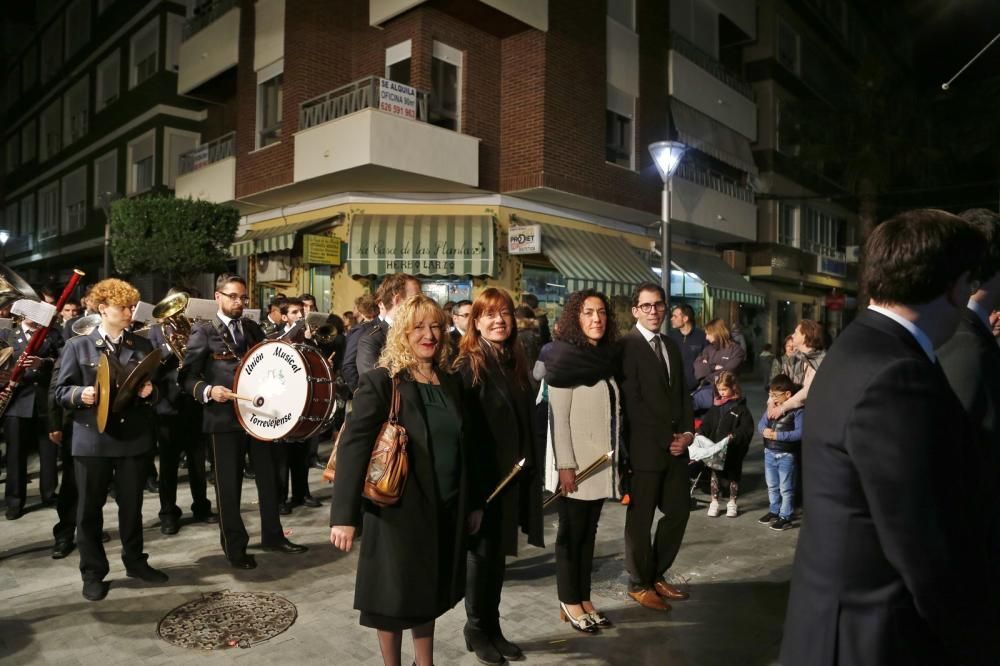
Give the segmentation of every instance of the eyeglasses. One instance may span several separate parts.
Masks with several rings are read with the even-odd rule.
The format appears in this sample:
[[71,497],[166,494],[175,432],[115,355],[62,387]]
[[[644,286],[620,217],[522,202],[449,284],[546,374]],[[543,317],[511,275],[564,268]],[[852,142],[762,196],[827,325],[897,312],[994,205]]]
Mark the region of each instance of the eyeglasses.
[[453,319],[454,318],[467,318],[471,315],[467,313],[465,314],[452,314]]
[[785,396],[787,392],[769,392],[769,396],[776,399]]
[[637,308],[644,313],[650,313],[654,308],[658,312],[664,312],[666,309],[666,303],[663,301],[658,301],[654,303],[642,303],[637,305]]
[[238,301],[245,305],[249,304],[249,297],[235,293],[215,292],[225,297],[232,302],[236,302]]

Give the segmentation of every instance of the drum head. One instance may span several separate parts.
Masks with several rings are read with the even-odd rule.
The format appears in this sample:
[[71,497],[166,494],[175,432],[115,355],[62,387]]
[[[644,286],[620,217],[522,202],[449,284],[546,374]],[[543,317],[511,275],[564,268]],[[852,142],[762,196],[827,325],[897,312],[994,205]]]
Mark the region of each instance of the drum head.
[[287,437],[296,427],[305,410],[310,393],[308,367],[301,353],[292,345],[283,341],[272,340],[259,343],[246,354],[238,369],[234,382],[233,390],[240,398],[233,401],[240,425],[253,437],[265,441],[273,441]]
[[111,404],[111,386],[110,367],[107,356],[101,353],[97,371],[96,385],[95,388],[97,393],[96,414],[98,432],[104,433],[107,425]]

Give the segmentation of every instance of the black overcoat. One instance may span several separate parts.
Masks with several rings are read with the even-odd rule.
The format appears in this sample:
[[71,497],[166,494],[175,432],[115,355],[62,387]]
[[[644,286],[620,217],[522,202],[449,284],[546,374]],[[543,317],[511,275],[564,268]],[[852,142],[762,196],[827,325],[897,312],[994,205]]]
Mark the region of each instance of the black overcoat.
[[[364,521],[357,572],[354,607],[361,611],[396,618],[436,618],[451,608],[463,597],[465,584],[465,517],[469,512],[468,493],[469,463],[467,432],[463,429],[461,458],[462,469],[458,502],[453,514],[458,519],[449,524],[442,523],[451,512],[443,511],[437,491],[426,417],[419,391],[407,372],[401,373],[399,422],[408,432],[409,472],[403,494],[397,505],[381,509],[361,497],[363,482],[376,438],[389,413],[392,382],[386,369],[378,368],[362,375],[339,445],[329,524],[358,526]],[[464,411],[461,385],[457,376],[439,372],[440,381],[462,417]],[[446,556],[453,565],[448,572],[441,572],[439,549],[445,547],[452,551]]]

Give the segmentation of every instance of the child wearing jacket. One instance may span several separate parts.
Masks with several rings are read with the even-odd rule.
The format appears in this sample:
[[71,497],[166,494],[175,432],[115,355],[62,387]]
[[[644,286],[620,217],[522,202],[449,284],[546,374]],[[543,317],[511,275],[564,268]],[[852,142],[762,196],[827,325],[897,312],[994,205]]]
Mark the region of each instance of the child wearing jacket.
[[719,515],[720,475],[728,481],[729,489],[729,497],[726,513],[726,517],[736,517],[738,513],[737,501],[743,461],[747,453],[753,434],[753,418],[744,398],[736,375],[732,372],[726,371],[720,373],[715,382],[715,394],[713,405],[703,417],[697,433],[717,442],[730,434],[732,437],[727,447],[724,467],[722,471],[711,470],[711,499],[707,516],[714,517]]
[[[796,454],[801,446],[803,415],[802,407],[788,411],[777,419],[768,419],[766,410],[757,427],[764,439],[764,467],[770,505],[768,512],[759,518],[758,523],[769,525],[771,530],[782,531],[791,528],[795,490],[796,468]],[[778,374],[770,381],[769,396],[774,405],[779,406],[790,399],[800,388],[786,374]]]

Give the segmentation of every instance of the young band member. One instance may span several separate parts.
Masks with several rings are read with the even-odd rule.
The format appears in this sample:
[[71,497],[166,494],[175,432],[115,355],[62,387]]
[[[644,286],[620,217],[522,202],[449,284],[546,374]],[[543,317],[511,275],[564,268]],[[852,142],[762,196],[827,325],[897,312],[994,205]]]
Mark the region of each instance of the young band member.
[[154,418],[152,406],[160,394],[148,380],[140,386],[131,402],[121,411],[111,413],[106,431],[98,433],[96,376],[100,358],[104,354],[117,376],[127,376],[153,349],[150,342],[128,331],[133,309],[139,299],[139,292],[129,283],[113,278],[96,283],[90,296],[101,316],[101,324],[88,335],[69,339],[62,353],[55,394],[58,403],[73,414],[72,450],[78,492],[77,533],[84,597],[94,602],[107,596],[109,585],[104,579],[110,567],[102,544],[103,510],[110,483],[114,480],[122,546],[122,557],[128,576],[156,583],[167,582],[168,575],[151,567],[143,550],[142,517],[142,495],[148,456],[153,444],[151,424]]
[[237,419],[232,402],[236,396],[230,389],[237,368],[246,351],[263,340],[264,334],[256,323],[242,315],[248,300],[245,279],[235,274],[222,274],[216,281],[215,299],[220,309],[212,322],[202,322],[194,327],[189,337],[184,366],[180,371],[178,381],[186,392],[203,405],[203,431],[210,434],[214,458],[215,484],[220,522],[222,548],[233,567],[251,570],[257,566],[254,557],[246,553],[249,538],[240,514],[240,501],[243,479],[243,462],[247,448],[252,449],[262,528],[261,543],[265,549],[299,554],[308,548],[286,540],[280,520],[277,481],[272,458],[274,445],[249,438]]

